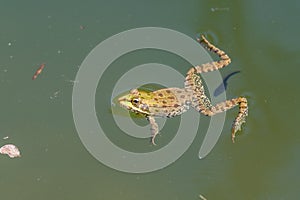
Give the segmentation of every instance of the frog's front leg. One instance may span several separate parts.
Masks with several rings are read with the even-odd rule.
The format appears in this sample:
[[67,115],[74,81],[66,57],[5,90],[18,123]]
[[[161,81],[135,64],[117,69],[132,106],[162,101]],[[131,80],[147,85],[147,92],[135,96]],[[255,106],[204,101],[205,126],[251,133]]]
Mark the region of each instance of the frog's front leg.
[[218,113],[224,112],[238,105],[239,105],[239,112],[233,123],[232,128],[232,142],[235,142],[235,135],[237,131],[241,130],[241,125],[246,122],[246,118],[248,115],[248,108],[247,99],[244,97],[240,97],[229,100],[219,103],[214,106],[210,103],[209,99],[203,94],[197,98],[201,100],[199,102],[198,100],[193,102],[192,105],[196,110],[204,114],[205,115],[210,116],[214,115]]
[[158,124],[156,122],[154,117],[152,116],[148,116],[147,119],[150,123],[151,129],[151,143],[154,145],[156,145],[155,140],[155,138],[159,131]]

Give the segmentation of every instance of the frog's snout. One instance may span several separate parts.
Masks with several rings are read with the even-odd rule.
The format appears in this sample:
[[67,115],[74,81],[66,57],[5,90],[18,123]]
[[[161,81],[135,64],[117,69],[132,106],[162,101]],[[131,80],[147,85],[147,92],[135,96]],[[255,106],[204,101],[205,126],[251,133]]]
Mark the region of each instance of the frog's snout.
[[129,101],[128,97],[126,96],[121,96],[123,97],[119,97],[118,100],[119,103]]
[[124,97],[119,97],[118,100],[119,104],[122,100],[123,101],[126,99]]
[[126,108],[128,108],[128,98],[125,96],[121,96],[123,97],[118,98],[118,103],[122,106]]

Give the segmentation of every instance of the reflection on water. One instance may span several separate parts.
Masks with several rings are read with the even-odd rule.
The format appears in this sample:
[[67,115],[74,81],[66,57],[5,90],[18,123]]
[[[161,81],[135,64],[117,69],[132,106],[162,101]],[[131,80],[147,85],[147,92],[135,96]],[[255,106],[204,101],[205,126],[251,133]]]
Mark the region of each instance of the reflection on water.
[[229,74],[225,77],[224,77],[223,81],[214,91],[214,95],[215,97],[220,95],[221,94],[226,91],[228,83],[228,79],[232,76],[238,73],[240,73],[240,71],[237,71],[233,72]]
[[[1,147],[8,142],[17,145],[22,151],[22,157],[15,160],[3,155],[0,158],[1,170],[1,199],[165,199],[199,199],[199,194],[208,199],[298,199],[298,171],[300,163],[297,157],[300,139],[297,126],[298,90],[299,59],[297,55],[300,47],[297,39],[300,29],[297,25],[299,20],[298,3],[275,1],[271,4],[259,1],[238,2],[220,1],[182,1],[176,0],[171,2],[135,1],[102,2],[98,1],[86,3],[79,1],[68,3],[50,1],[41,3],[28,1],[24,2],[3,2],[1,7],[0,62],[0,85],[1,91],[0,138],[9,137],[0,141]],[[175,163],[162,170],[147,174],[127,174],[110,169],[94,159],[84,147],[76,132],[72,116],[71,105],[72,86],[78,69],[86,55],[98,44],[109,36],[128,29],[142,26],[154,26],[170,28],[194,37],[199,33],[206,33],[213,43],[225,49],[233,61],[231,65],[221,70],[224,75],[241,70],[243,74],[230,80],[230,87],[226,90],[228,98],[243,95],[249,99],[249,118],[236,143],[230,143],[229,128],[224,128],[223,134],[210,155],[201,161],[197,156],[209,118],[201,117],[201,125],[197,137],[190,149]],[[97,103],[108,109],[101,113],[111,128],[111,137],[115,137],[119,132],[112,119],[111,104],[110,91],[101,90],[96,93],[104,99]],[[137,140],[121,137],[120,144],[139,148],[152,149]],[[46,63],[46,67],[36,80],[32,81],[32,75],[41,63]],[[238,111],[232,110],[228,112],[225,127],[230,127],[231,121]],[[118,77],[113,71],[105,85],[114,85]],[[185,73],[189,66],[179,66],[173,65],[178,71]],[[116,69],[130,68],[130,62],[126,61]],[[166,57],[161,57],[161,61],[176,62]],[[136,59],[143,63],[144,56]]]

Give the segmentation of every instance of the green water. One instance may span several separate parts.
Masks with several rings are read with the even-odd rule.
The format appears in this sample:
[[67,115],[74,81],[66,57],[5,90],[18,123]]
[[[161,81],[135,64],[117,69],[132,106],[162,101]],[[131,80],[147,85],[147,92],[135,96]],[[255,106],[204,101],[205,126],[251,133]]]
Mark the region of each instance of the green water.
[[[297,125],[299,119],[297,105],[298,96],[299,52],[299,11],[300,3],[296,1],[285,2],[277,0],[267,4],[260,1],[199,1],[195,0],[181,1],[119,1],[109,3],[98,1],[56,1],[43,2],[39,1],[3,1],[0,5],[0,86],[1,90],[0,137],[10,136],[7,140],[0,139],[0,144],[11,143],[15,144],[21,149],[22,157],[17,159],[10,159],[2,154],[0,158],[0,199],[123,199],[199,199],[200,193],[208,199],[299,199],[299,178],[298,171],[300,163],[296,154],[299,150],[300,138]],[[242,134],[238,135],[236,144],[232,144],[230,138],[230,127],[237,110],[228,112],[223,133],[213,150],[204,160],[199,160],[197,156],[203,136],[200,130],[193,144],[179,160],[164,169],[146,174],[130,174],[117,171],[107,167],[90,155],[81,142],[75,128],[72,113],[72,83],[83,60],[94,47],[107,38],[122,31],[145,26],[163,27],[173,29],[194,38],[197,33],[207,33],[214,42],[228,53],[233,61],[231,65],[220,72],[225,75],[237,70],[242,72],[229,80],[227,95],[230,98],[242,95],[247,97],[249,102],[249,117]],[[110,108],[110,91],[100,90],[100,85],[96,95],[107,97],[107,101],[97,102],[105,119],[112,119]],[[132,140],[128,137],[121,136],[120,146],[126,146],[151,149],[146,140]],[[134,63],[143,63],[143,57],[138,57],[136,62],[126,58],[113,64],[130,67]],[[173,63],[175,68],[184,73],[189,68],[186,64],[183,69],[170,57],[159,58],[166,63]],[[45,69],[35,81],[31,80],[32,75],[41,63],[46,63]],[[111,71],[111,79],[107,78],[105,84],[110,85],[115,84],[117,71]],[[115,126],[114,121],[107,120],[107,125]],[[116,136],[113,131],[111,139],[116,140]],[[201,119],[201,123],[208,123],[207,119]],[[166,135],[158,138],[163,142]]]

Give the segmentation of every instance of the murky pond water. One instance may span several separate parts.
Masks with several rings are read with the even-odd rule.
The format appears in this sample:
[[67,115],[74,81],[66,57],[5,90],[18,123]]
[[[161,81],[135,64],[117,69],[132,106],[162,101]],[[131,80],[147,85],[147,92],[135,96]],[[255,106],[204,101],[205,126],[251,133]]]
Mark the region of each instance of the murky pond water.
[[[298,128],[298,77],[300,60],[298,54],[300,50],[298,37],[300,32],[298,10],[300,3],[295,1],[264,3],[257,1],[248,2],[216,1],[211,2],[194,0],[182,1],[115,1],[110,3],[98,1],[83,2],[79,1],[61,2],[50,1],[2,2],[0,9],[0,80],[1,84],[0,145],[11,143],[17,145],[23,157],[12,159],[4,155],[0,156],[1,173],[0,177],[1,199],[178,199],[200,199],[199,195],[212,199],[298,199],[300,195],[298,191],[300,162],[296,154],[299,150],[300,139]],[[110,36],[129,29],[148,26],[169,28],[183,33],[194,39],[199,33],[205,33],[213,43],[227,52],[232,59],[231,65],[219,71],[224,76],[238,70],[242,72],[228,79],[227,98],[233,98],[241,95],[247,97],[249,102],[249,116],[242,132],[237,137],[237,142],[232,144],[230,138],[230,127],[238,109],[228,111],[223,132],[216,145],[209,155],[202,160],[198,159],[198,152],[210,119],[201,115],[201,121],[196,138],[188,150],[175,162],[160,170],[148,173],[136,174],[120,172],[106,166],[93,157],[81,142],[74,124],[72,112],[72,92],[74,81],[80,65],[93,48]],[[167,64],[183,74],[190,68],[186,61],[175,55],[153,50],[142,50],[119,57],[105,72],[97,87],[96,100],[96,110],[100,123],[110,131],[108,137],[118,145],[131,151],[148,152],[161,147],[152,147],[147,139],[136,139],[121,133],[113,119],[113,114],[122,116],[122,114],[111,112],[112,89],[121,74],[140,64],[152,62]],[[175,134],[164,131],[158,138],[162,146],[172,140]],[[34,73],[43,62],[46,66],[36,80],[31,80]],[[167,125],[175,131],[180,118],[169,119]],[[139,118],[135,118],[137,125],[144,126],[146,122]],[[182,85],[183,79],[175,81]],[[131,119],[123,115],[124,119]]]

